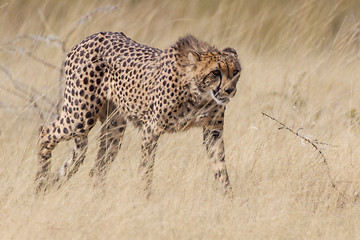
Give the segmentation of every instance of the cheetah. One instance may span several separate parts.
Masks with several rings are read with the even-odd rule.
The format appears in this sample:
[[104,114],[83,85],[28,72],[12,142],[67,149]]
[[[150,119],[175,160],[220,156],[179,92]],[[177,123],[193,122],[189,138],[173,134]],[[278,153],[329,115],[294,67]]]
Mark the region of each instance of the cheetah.
[[[215,177],[225,195],[233,194],[226,166],[223,136],[224,116],[227,103],[237,93],[236,85],[240,76],[241,68],[237,53],[233,48],[218,49],[208,43],[199,40],[191,35],[180,38],[175,44],[163,50],[140,44],[129,38],[124,33],[110,32],[100,32],[90,36],[74,47],[67,55],[64,65],[66,79],[63,103],[59,116],[51,124],[41,127],[38,142],[38,160],[39,168],[36,175],[36,192],[44,192],[60,179],[68,179],[77,172],[85,157],[88,141],[87,135],[99,119],[102,124],[96,162],[90,172],[90,176],[97,176],[97,181],[102,182],[108,169],[119,151],[128,122],[132,122],[141,132],[142,137],[141,150],[141,159],[138,171],[141,179],[141,189],[145,191],[146,196],[150,197],[156,148],[159,137],[165,133],[181,132],[193,127],[202,127],[204,144],[213,167]],[[75,146],[71,159],[65,162],[56,174],[50,174],[51,153],[58,143],[74,138]]]

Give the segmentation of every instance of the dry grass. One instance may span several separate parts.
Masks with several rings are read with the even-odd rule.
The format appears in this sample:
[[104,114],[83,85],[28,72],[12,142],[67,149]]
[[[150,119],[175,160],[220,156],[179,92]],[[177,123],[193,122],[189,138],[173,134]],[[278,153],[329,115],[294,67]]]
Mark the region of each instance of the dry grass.
[[[105,8],[86,18],[82,17],[100,7],[117,5],[115,1],[24,1],[0,1],[0,163],[0,239],[359,239],[360,205],[358,197],[360,190],[360,111],[359,50],[360,4],[357,0],[260,1],[217,1],[213,0],[177,1],[152,0],[148,1],[122,1],[120,7],[111,11]],[[156,161],[153,198],[147,202],[138,191],[137,165],[139,161],[140,135],[133,127],[127,131],[123,146],[107,177],[105,189],[94,189],[88,173],[95,159],[99,126],[90,134],[90,146],[86,161],[77,174],[61,188],[41,197],[33,196],[35,170],[37,166],[35,144],[39,125],[53,117],[61,84],[59,72],[52,67],[60,68],[63,53],[86,36],[98,31],[122,31],[137,41],[161,48],[173,43],[181,35],[191,33],[222,48],[229,46],[237,49],[244,69],[235,99],[229,104],[226,119],[225,140],[228,168],[235,195],[233,202],[225,200],[216,189],[206,154],[201,142],[201,131],[196,129],[180,134],[163,136],[160,141]],[[326,166],[316,150],[288,131],[278,130],[278,124],[263,116],[261,112],[269,114],[295,130],[301,128],[301,135],[331,144],[320,146],[337,189],[331,186]],[[55,151],[53,159],[55,168],[71,155],[72,142],[62,143]]]

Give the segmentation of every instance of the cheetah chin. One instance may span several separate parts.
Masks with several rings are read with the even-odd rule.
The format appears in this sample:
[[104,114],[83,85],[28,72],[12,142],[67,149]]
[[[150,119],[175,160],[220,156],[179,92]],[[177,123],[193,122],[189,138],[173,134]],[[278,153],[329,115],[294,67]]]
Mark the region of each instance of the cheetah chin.
[[213,90],[209,90],[210,95],[215,102],[220,105],[224,105],[229,101],[224,100],[226,101],[222,101],[216,98],[213,92]]

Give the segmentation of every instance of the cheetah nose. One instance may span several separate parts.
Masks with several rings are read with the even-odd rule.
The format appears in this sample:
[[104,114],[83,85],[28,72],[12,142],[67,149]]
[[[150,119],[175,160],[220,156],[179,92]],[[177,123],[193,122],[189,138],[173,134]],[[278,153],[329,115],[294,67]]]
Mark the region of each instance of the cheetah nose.
[[234,92],[235,89],[233,88],[227,88],[229,89],[225,89],[225,92],[230,95],[230,94]]

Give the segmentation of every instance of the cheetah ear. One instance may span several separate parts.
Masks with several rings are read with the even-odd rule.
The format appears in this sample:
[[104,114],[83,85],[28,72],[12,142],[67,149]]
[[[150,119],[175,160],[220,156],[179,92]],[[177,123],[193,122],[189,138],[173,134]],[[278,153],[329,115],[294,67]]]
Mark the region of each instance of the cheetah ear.
[[223,51],[234,55],[236,58],[238,56],[236,50],[232,48],[228,47],[228,48],[223,49]]
[[188,59],[191,65],[197,66],[196,65],[201,59],[200,60],[200,55],[198,53],[194,52],[191,52],[191,50],[188,54]]

